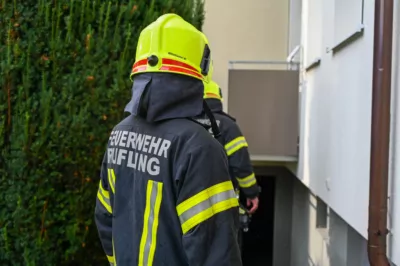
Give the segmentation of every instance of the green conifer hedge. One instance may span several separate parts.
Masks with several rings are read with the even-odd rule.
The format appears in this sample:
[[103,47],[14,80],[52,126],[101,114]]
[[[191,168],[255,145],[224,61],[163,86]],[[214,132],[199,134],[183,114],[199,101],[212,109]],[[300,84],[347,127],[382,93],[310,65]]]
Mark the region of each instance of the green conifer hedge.
[[203,0],[187,0],[47,0],[25,1],[19,0],[0,0],[0,226],[0,265],[106,265],[93,219],[95,200],[98,185],[100,165],[111,128],[123,117],[123,107],[130,100],[131,88],[129,74],[134,60],[137,37],[142,29],[161,14],[172,12],[177,13],[200,29],[204,19]]

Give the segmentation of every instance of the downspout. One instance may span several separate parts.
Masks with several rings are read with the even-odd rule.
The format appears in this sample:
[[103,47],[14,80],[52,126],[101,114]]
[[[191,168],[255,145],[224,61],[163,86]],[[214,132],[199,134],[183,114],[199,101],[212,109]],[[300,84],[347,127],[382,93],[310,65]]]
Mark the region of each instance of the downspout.
[[375,0],[374,44],[373,57],[373,72],[372,105],[371,142],[370,167],[370,184],[369,207],[368,240],[368,253],[369,261],[371,266],[390,266],[389,261],[386,254],[387,250],[387,236],[388,232],[387,225],[388,193],[389,145],[390,137],[390,114],[391,92],[391,85],[393,18],[393,0]]

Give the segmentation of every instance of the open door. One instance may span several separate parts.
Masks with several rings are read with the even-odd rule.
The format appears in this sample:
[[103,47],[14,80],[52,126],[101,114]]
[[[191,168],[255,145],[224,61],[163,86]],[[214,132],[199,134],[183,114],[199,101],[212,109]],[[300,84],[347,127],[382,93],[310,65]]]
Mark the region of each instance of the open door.
[[243,234],[242,257],[244,266],[272,266],[274,222],[274,208],[275,186],[275,176],[257,176],[258,183],[261,187],[262,191],[259,198],[260,201],[259,208],[256,213],[252,216],[249,231]]

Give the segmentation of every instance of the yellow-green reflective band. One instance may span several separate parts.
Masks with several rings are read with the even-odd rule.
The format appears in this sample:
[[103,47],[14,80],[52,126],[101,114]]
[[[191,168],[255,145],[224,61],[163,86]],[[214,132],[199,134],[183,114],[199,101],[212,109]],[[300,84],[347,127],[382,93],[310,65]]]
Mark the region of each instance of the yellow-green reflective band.
[[109,192],[104,189],[102,185],[102,181],[100,181],[99,187],[98,191],[97,196],[99,200],[105,209],[110,213],[112,213],[112,210],[109,196]]
[[243,178],[237,178],[238,182],[240,187],[245,188],[251,187],[251,186],[255,185],[257,181],[256,180],[254,173],[253,173],[248,176]]
[[109,192],[103,188],[102,181],[100,180],[99,186],[99,190],[103,196],[107,199],[111,198],[109,196]]
[[238,206],[238,201],[231,181],[227,181],[213,186],[202,191],[190,198],[186,200],[177,206],[177,212],[181,223],[182,231],[184,234],[194,227],[210,218],[216,214],[237,206]]
[[108,256],[107,254],[107,258],[110,264],[114,264],[115,260],[114,262],[114,256]]
[[244,209],[243,208],[239,208],[239,214],[245,214],[246,213]]
[[153,264],[156,245],[157,239],[157,234],[159,219],[159,214],[161,205],[163,184],[162,183],[149,180],[147,185],[146,200],[146,204],[145,208],[144,217],[143,230],[140,244],[139,259],[139,266],[152,266]]
[[115,255],[115,250],[114,241],[112,237],[112,248],[114,256],[114,263],[110,263],[111,266],[117,266],[117,261]]
[[247,147],[248,147],[248,145],[244,137],[242,136],[236,138],[225,145],[225,149],[228,156],[230,156],[242,148]]
[[116,194],[115,193],[115,174],[114,169],[108,169],[108,179],[109,183],[112,193]]

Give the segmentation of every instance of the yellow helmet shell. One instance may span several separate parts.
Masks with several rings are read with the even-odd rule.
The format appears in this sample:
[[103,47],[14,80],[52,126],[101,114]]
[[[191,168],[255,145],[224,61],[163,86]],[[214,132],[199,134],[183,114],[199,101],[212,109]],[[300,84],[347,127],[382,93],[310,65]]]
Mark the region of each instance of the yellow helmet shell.
[[218,84],[216,82],[212,81],[208,82],[209,83],[204,82],[204,99],[217,99],[222,101],[222,97],[220,92],[220,88]]
[[166,14],[161,16],[155,21],[149,25],[141,32],[137,46],[135,62],[132,68],[131,77],[136,74],[150,72],[163,72],[180,74],[190,76],[204,81],[210,74],[210,51],[207,39],[203,33],[199,31],[192,25],[184,20],[179,16],[175,14]]

